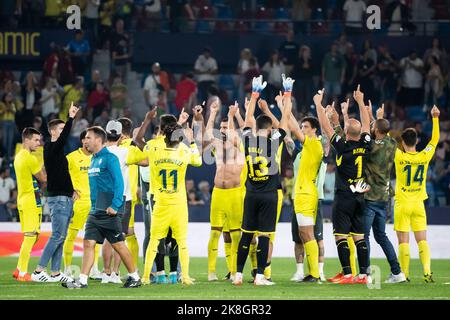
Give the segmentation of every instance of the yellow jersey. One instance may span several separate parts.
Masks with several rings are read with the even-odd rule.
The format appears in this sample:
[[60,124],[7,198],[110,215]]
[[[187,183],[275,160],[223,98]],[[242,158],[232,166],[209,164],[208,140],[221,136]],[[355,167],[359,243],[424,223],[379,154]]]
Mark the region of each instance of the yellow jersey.
[[18,191],[17,205],[19,209],[42,207],[41,198],[41,191],[37,179],[33,176],[41,171],[42,167],[36,157],[33,156],[28,150],[22,149],[16,156],[14,162]]
[[180,143],[177,148],[169,148],[165,145],[150,146],[146,146],[145,151],[148,158],[150,170],[150,179],[155,202],[161,205],[176,205],[187,201],[185,178],[187,167],[189,165],[198,167],[202,165],[202,158],[195,143],[192,143],[190,147],[186,146],[184,143]]
[[425,149],[420,152],[410,153],[397,149],[394,158],[396,174],[395,199],[397,201],[422,201],[428,198],[426,190],[427,172],[429,163],[434,155],[437,144],[439,140],[439,122],[438,118],[433,118],[433,126],[432,137]]
[[138,167],[135,163],[139,162],[145,159],[146,157],[145,153],[141,151],[138,147],[132,144],[133,139],[129,138],[122,141],[120,145],[128,149],[128,153],[126,163],[129,167],[129,179],[132,201],[135,202],[138,200],[137,194],[138,182],[139,184],[138,177]]
[[73,186],[75,191],[79,192],[80,200],[90,201],[90,192],[88,172],[90,166],[92,155],[86,155],[82,150],[82,148],[77,149],[66,156],[68,163],[68,167]]
[[318,193],[316,183],[323,156],[323,149],[321,139],[317,137],[315,138],[311,138],[305,135],[305,140],[303,144],[297,177],[295,183],[295,194],[305,193],[314,195]]
[[[163,136],[160,135],[155,138],[150,140],[146,143],[146,148],[145,146],[144,152],[147,152],[145,151],[154,147],[160,147],[165,148],[166,145],[164,140],[164,136]],[[149,193],[150,195],[154,195],[154,191],[152,187],[151,177],[149,176]],[[151,176],[151,170],[150,172],[150,175]]]

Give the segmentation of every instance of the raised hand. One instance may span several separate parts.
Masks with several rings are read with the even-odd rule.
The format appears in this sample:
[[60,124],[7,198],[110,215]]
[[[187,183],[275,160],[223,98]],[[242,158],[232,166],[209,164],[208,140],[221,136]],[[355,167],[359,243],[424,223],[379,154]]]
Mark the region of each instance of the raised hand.
[[210,108],[211,112],[217,113],[219,110],[219,103],[218,99],[216,99],[210,104]]
[[246,96],[245,98],[244,105],[245,110],[247,111],[250,101],[249,100]]
[[254,77],[252,81],[252,92],[255,93],[260,94],[264,89],[267,85],[267,83],[265,80],[263,83],[263,76],[261,75],[258,77]]
[[325,90],[323,88],[322,90],[318,90],[318,92],[315,96],[314,94],[313,100],[316,106],[322,106],[322,102],[324,93]]
[[235,101],[234,105],[230,105],[229,108],[228,114],[228,118],[230,118],[234,117],[237,112],[239,112],[239,107],[237,101]]
[[289,77],[286,78],[285,74],[283,72],[282,77],[282,81],[283,87],[285,92],[291,92],[293,88],[293,83],[294,85],[295,80]]
[[69,118],[75,118],[76,115],[80,108],[74,105],[73,101],[72,100],[71,105],[69,109]]
[[182,125],[187,122],[188,118],[189,118],[189,114],[184,111],[184,108],[183,108],[180,114],[178,122],[179,125]]
[[359,105],[364,105],[364,94],[361,90],[360,92],[360,86],[359,84],[356,91],[354,91],[353,96],[355,100],[358,104]]
[[157,113],[157,108],[159,107],[155,106],[154,107],[154,108],[147,112],[145,116],[145,121],[150,122],[156,117]]
[[339,122],[339,116],[334,106],[334,101],[333,104],[326,107],[326,114],[328,119],[330,120],[332,124],[338,124]]
[[189,141],[190,142],[194,141],[193,140],[193,132],[192,127],[191,129],[188,122],[187,125],[185,129],[184,128],[184,133],[186,137]]
[[[377,109],[376,114],[376,119],[383,119],[384,115],[384,102],[381,107]],[[369,103],[371,107],[370,99],[369,102]]]
[[275,101],[276,101],[278,106],[281,107],[282,107],[283,103],[283,95],[281,91],[280,91],[278,95],[275,97]]
[[348,100],[341,103],[341,108],[342,114],[348,114],[349,103],[349,99],[346,99]]
[[431,114],[433,118],[438,118],[440,114],[440,111],[436,105],[435,104],[431,110]]
[[203,117],[202,113],[203,111],[203,107],[200,105],[198,105],[193,108],[194,113],[193,113],[195,122],[196,121],[199,122],[203,121]]

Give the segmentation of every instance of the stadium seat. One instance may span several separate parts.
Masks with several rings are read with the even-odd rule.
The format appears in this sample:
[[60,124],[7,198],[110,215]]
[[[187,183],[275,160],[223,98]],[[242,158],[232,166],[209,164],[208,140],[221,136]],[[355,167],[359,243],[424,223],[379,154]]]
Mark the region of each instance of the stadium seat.
[[208,0],[194,0],[190,1],[190,3],[192,7],[200,9],[201,8],[205,6],[208,6],[209,4]]
[[230,7],[226,6],[221,6],[217,8],[217,18],[220,19],[229,20],[227,19],[232,19],[233,15],[233,14]]
[[218,82],[219,87],[220,89],[229,90],[234,90],[236,86],[236,85],[232,76],[228,74],[222,74],[224,75],[220,75]]
[[244,33],[248,32],[250,29],[249,23],[241,20],[239,20],[234,23],[233,29],[235,32]]
[[406,110],[406,118],[412,121],[425,121],[427,118],[427,113],[423,112],[422,110],[423,106],[410,106],[405,108]]
[[216,7],[222,6],[226,6],[225,1],[223,0],[210,0],[211,4],[212,5]]
[[275,11],[275,15],[274,16],[276,20],[288,20],[289,18],[289,13],[287,9],[283,8],[279,8]]
[[199,14],[199,19],[211,19],[215,18],[215,12],[213,8],[214,7],[208,6],[204,6],[200,9]]
[[209,21],[199,20],[198,19],[196,26],[196,32],[199,33],[212,33],[213,29],[211,26]]
[[273,32],[277,34],[286,34],[287,32],[291,27],[289,23],[284,21],[283,22],[277,21],[274,25]]
[[232,31],[232,29],[230,25],[230,22],[226,21],[217,21],[215,24],[215,26],[214,31],[217,32],[222,32],[220,33],[228,32]]

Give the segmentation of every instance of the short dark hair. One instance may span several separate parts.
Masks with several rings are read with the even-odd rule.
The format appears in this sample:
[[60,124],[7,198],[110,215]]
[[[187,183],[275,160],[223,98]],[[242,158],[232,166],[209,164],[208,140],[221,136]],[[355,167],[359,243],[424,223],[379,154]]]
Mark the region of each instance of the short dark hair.
[[417,133],[415,129],[411,128],[406,128],[401,135],[401,137],[403,141],[408,147],[412,147],[416,145],[417,143]]
[[160,128],[161,132],[164,132],[166,126],[170,125],[175,124],[177,123],[177,119],[174,115],[170,114],[164,114],[160,116]]
[[102,127],[98,126],[94,126],[87,129],[87,132],[93,132],[96,136],[101,138],[102,139],[102,143],[105,143],[107,134],[106,133],[106,132]]
[[256,125],[257,129],[269,129],[272,125],[273,124],[271,118],[268,116],[264,114],[260,115],[256,118]]
[[83,130],[81,133],[79,138],[81,143],[83,142],[81,141],[85,139],[87,134],[87,130]]
[[315,117],[304,117],[301,121],[301,123],[306,122],[308,122],[314,130],[315,129],[319,129],[320,127],[320,125],[318,119]]
[[375,127],[381,134],[385,134],[389,133],[390,129],[390,124],[388,120],[384,119],[377,119],[375,123]]
[[163,133],[165,137],[165,142],[167,147],[172,148],[170,147],[175,147],[184,139],[181,135],[176,139],[172,136],[174,132],[178,130],[182,130],[182,128],[179,124],[175,123],[176,124],[171,124],[164,127]]
[[26,139],[31,139],[33,135],[41,135],[41,133],[36,129],[32,127],[27,127],[23,129],[22,134],[22,141]]
[[124,117],[117,119],[122,125],[122,134],[124,135],[131,136],[132,134],[133,127],[133,123],[131,119]]
[[48,125],[48,129],[49,133],[51,133],[51,129],[52,131],[57,125],[61,124],[65,124],[65,122],[63,120],[59,119],[54,119],[50,121],[49,121]]
[[221,121],[222,122],[228,122],[229,118],[226,116],[222,118]]

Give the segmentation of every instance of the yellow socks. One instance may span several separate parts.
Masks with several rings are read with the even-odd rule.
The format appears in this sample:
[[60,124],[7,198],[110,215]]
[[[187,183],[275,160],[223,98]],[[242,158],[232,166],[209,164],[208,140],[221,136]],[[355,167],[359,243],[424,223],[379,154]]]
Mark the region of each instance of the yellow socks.
[[190,281],[189,270],[189,254],[188,252],[186,239],[178,241],[179,254],[179,258],[181,267],[182,279],[183,282],[188,281]]
[[239,231],[233,231],[229,233],[232,241],[231,244],[231,268],[230,270],[231,274],[235,274],[237,270],[237,255],[239,244],[241,237],[241,232]]
[[154,260],[156,256],[158,246],[160,241],[157,239],[151,238],[146,252],[144,268],[143,281],[149,281],[150,277],[150,273],[153,265]]
[[251,244],[249,248],[249,253],[251,261],[251,266],[252,270],[255,269],[257,269],[257,243],[253,244]]
[[267,279],[271,279],[271,262],[269,262],[264,270],[264,277]]
[[406,277],[407,278],[409,277],[409,273],[410,255],[410,248],[409,243],[400,243],[399,246],[399,262],[402,270]]
[[[221,231],[215,230],[211,230],[210,235],[210,237],[208,245],[208,273],[215,273],[216,271],[216,266],[218,251],[218,246],[221,233]],[[181,262],[181,254],[180,256],[180,264]]]
[[229,242],[224,242],[225,256],[227,268],[230,273],[232,272],[232,257],[231,248],[232,244]]
[[428,275],[431,274],[431,262],[430,251],[429,246],[426,240],[423,240],[418,243],[419,253],[420,259],[423,267],[424,275]]
[[78,232],[78,230],[69,228],[68,231],[63,247],[63,253],[64,271],[68,271],[72,270],[70,268],[72,264],[73,253],[74,249],[74,242],[77,236]]
[[316,239],[311,241],[307,242],[304,244],[305,252],[307,259],[311,276],[318,278],[320,277],[319,270],[319,261],[318,263],[319,251]]
[[352,273],[352,276],[356,276],[359,272],[357,271],[356,264],[356,247],[354,242],[353,237],[349,236],[347,239],[350,252],[350,265]]
[[139,245],[135,234],[133,234],[126,237],[126,243],[132,255],[135,266],[138,267],[139,251]]
[[27,273],[28,271],[28,266],[32,249],[37,240],[37,235],[30,236],[26,235],[24,235],[23,241],[21,246],[17,267],[20,272]]

